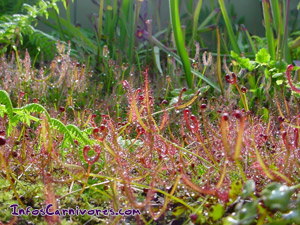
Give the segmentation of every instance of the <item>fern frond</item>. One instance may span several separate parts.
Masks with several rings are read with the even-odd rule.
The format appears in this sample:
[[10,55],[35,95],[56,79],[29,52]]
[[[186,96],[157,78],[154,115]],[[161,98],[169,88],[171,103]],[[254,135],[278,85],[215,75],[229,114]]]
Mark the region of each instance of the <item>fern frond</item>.
[[0,104],[1,104],[5,105],[7,112],[9,120],[12,117],[13,113],[13,108],[11,100],[8,94],[5,90],[0,90]]
[[26,124],[30,125],[30,120],[37,122],[41,121],[40,120],[40,119],[29,114],[31,113],[26,110],[22,109],[13,109],[13,111],[16,115],[15,114],[13,118],[17,115],[19,115],[20,122],[21,121],[24,123],[28,123]]
[[84,128],[83,132],[89,135],[91,135],[93,132],[94,128],[93,127],[89,127],[85,129]]
[[30,33],[32,34],[28,35],[30,44],[31,44],[34,46],[38,46],[43,53],[48,56],[54,56],[54,55],[56,48],[57,39],[53,36],[45,33],[33,27],[31,27],[32,32]]
[[50,116],[46,109],[41,105],[36,103],[31,103],[27,105],[22,107],[21,110],[26,110],[28,112],[35,112],[40,113],[40,114],[44,112],[48,120],[50,120]]
[[54,118],[51,118],[50,120],[50,124],[61,133],[63,133],[65,136],[64,141],[70,141],[74,146],[75,144],[73,138],[70,132],[66,126],[60,121]]
[[0,117],[4,117],[5,114],[7,114],[7,111],[5,106],[4,105],[0,105]]
[[71,133],[79,139],[82,143],[87,144],[91,144],[92,141],[88,138],[86,134],[85,134],[76,126],[72,124],[70,124],[66,126]]
[[20,120],[21,122],[21,118],[22,116],[18,114],[17,114],[13,116],[12,117],[9,121],[12,126],[15,127],[16,127],[19,122]]

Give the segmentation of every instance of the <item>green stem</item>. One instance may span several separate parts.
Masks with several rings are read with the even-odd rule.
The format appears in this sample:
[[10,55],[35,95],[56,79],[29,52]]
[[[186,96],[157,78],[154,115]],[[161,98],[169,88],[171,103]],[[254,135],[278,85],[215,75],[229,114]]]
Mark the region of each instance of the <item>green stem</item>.
[[207,67],[208,66],[205,66],[202,72],[202,75],[199,80],[197,86],[198,89],[201,84],[202,82],[202,79],[206,71]]

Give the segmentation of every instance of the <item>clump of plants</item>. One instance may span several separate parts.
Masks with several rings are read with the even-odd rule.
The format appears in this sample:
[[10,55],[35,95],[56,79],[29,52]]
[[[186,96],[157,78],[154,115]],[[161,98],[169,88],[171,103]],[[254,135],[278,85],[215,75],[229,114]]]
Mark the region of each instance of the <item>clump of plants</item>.
[[[128,80],[123,80],[122,87],[127,102],[126,113],[122,118],[117,118],[108,108],[99,116],[91,110],[70,113],[65,107],[58,108],[56,113],[50,113],[52,108],[45,107],[37,101],[31,102],[16,98],[14,104],[6,90],[0,90],[1,114],[1,178],[4,185],[0,188],[8,194],[2,196],[2,222],[9,222],[26,220],[36,222],[41,219],[49,224],[66,223],[71,220],[70,216],[55,215],[37,218],[33,216],[11,216],[10,205],[17,204],[21,208],[41,208],[52,203],[52,210],[80,207],[87,210],[98,209],[112,209],[114,213],[121,209],[126,210],[132,209],[139,210],[140,214],[125,217],[115,213],[110,215],[72,217],[73,222],[82,223],[93,221],[97,223],[105,221],[110,223],[127,222],[140,224],[147,223],[204,223],[250,224],[254,222],[262,224],[279,222],[285,219],[297,223],[297,200],[293,194],[298,190],[299,166],[297,159],[299,140],[297,106],[290,108],[289,115],[285,115],[278,102],[278,113],[270,113],[261,119],[249,110],[247,102],[248,93],[240,84],[235,74],[231,73],[222,78],[237,89],[242,105],[232,105],[228,100],[204,99],[204,89],[192,91],[187,99],[183,97],[187,89],[183,88],[176,99],[170,102],[163,100],[157,104],[149,78],[149,69],[144,69],[143,74],[144,83],[137,89]],[[41,88],[39,92],[43,93],[55,83],[57,88],[66,88],[68,95],[65,99],[67,107],[72,106],[74,91],[79,93],[82,87],[77,85],[81,78],[85,67],[74,65],[64,52],[64,45],[58,44],[59,56],[52,62],[48,77],[35,78],[33,68],[27,69],[30,63],[28,54],[19,64],[19,91],[34,90],[27,93],[27,99],[34,95],[35,88]],[[297,90],[290,81],[292,66],[287,69],[288,80],[295,91]],[[63,75],[62,70],[78,78],[78,81]],[[34,82],[39,82],[46,87],[34,86]],[[5,67],[14,65],[2,60]],[[14,89],[10,89],[12,95],[19,92]],[[9,78],[7,70],[3,75]],[[277,201],[285,202],[278,206]],[[64,87],[58,87],[61,81]],[[290,209],[293,214],[286,214]]]
[[[27,6],[32,15],[15,17],[25,23],[19,34],[15,23],[4,23],[5,32],[0,38],[5,41],[0,63],[0,223],[69,224],[120,224],[299,224],[299,135],[300,123],[298,98],[300,91],[295,78],[300,67],[289,64],[297,55],[298,41],[288,39],[288,12],[290,1],[282,2],[285,13],[281,13],[281,4],[275,1],[262,1],[266,34],[264,38],[251,36],[244,26],[237,30],[232,25],[223,1],[219,0],[219,9],[214,9],[204,22],[198,25],[202,1],[198,1],[193,11],[193,1],[183,1],[189,14],[182,19],[179,13],[179,2],[170,0],[170,26],[156,35],[146,12],[147,1],[107,1],[100,0],[98,21],[95,25],[95,40],[71,23],[69,1],[63,1],[67,14],[67,19],[60,17],[54,0],[48,6],[44,0],[39,0],[39,8]],[[54,59],[48,63],[30,57],[28,50],[17,51],[22,34],[32,34],[36,32],[29,23],[35,21],[37,16],[49,14],[55,23],[39,18],[45,23],[57,29],[62,35],[64,41],[57,41]],[[216,49],[207,49],[199,33],[215,31]],[[45,213],[50,207],[50,214],[35,215],[41,208]],[[218,23],[221,13],[224,21],[224,28]],[[82,44],[73,53],[71,46]],[[64,213],[63,209],[74,211],[73,215]],[[186,33],[181,22],[188,22]],[[227,50],[227,40],[231,45],[232,51]],[[211,7],[215,8],[215,3],[211,0]],[[248,46],[242,46],[246,39]],[[71,55],[82,56],[76,59]],[[49,11],[52,6],[56,11]]]

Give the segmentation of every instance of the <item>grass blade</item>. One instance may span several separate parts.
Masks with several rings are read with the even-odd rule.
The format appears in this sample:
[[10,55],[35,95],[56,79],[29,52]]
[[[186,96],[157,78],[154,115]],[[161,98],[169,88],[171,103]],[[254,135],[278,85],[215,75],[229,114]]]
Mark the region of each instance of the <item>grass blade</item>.
[[203,33],[215,30],[217,27],[217,25],[215,24],[213,24],[206,27],[200,28],[197,30],[197,33]]
[[137,24],[138,18],[139,20],[139,15],[142,1],[137,1],[135,6],[135,10],[133,13],[133,9],[134,8],[130,7],[129,12],[129,25],[130,29],[129,36],[129,45],[128,52],[129,62],[132,63],[134,50],[135,39],[135,35]]
[[284,17],[285,19],[283,36],[281,46],[281,52],[280,59],[282,59],[282,54],[284,58],[288,63],[291,63],[291,55],[288,49],[288,43],[287,39],[288,35],[288,22],[289,12],[290,0],[287,0],[286,12],[285,13]]
[[[198,28],[196,31],[198,36],[201,32],[202,33],[209,32],[214,30],[218,27],[217,26],[216,24],[211,24],[213,25],[209,25],[205,27],[201,28]],[[191,31],[187,31],[186,33],[187,35],[191,34]]]
[[219,28],[217,28],[217,72],[219,85],[221,89],[222,95],[224,95],[224,89],[222,81],[221,72],[221,63],[220,48],[221,48],[220,39]]
[[[152,39],[153,43],[166,53],[172,56],[178,63],[182,65],[182,62],[179,56],[169,49],[153,36],[152,35]],[[191,68],[191,73],[199,77],[202,77],[202,81],[203,80],[212,87],[219,92],[221,92],[220,88],[214,83],[209,79],[208,78],[203,76],[198,72],[192,69]]]
[[292,49],[298,48],[300,45],[300,36],[298,36],[298,37],[289,43],[289,48]]
[[267,0],[263,0],[262,5],[263,3],[263,10],[265,26],[265,33],[268,44],[268,48],[269,52],[270,55],[272,60],[275,60],[275,52],[274,39],[272,30],[270,22],[269,6],[269,2],[268,4]]
[[[68,36],[72,37],[78,40],[80,43],[81,44],[91,52],[95,52],[95,49],[97,49],[97,47],[92,41],[92,40],[87,37],[84,33],[80,31],[80,28],[75,27],[73,24],[69,23],[68,22],[68,21],[61,17],[59,17],[58,20],[63,27],[65,27],[64,31],[68,33]],[[49,13],[49,17],[54,20],[56,20],[56,17],[55,12],[50,11]]]
[[272,18],[274,23],[274,27],[277,33],[277,35],[281,35],[282,37],[283,33],[283,27],[281,15],[279,5],[279,1],[277,0],[270,0],[272,12]]
[[109,24],[109,38],[112,43],[112,39],[113,41],[114,39],[115,28],[117,25],[118,14],[117,16],[118,9],[118,4],[117,0],[114,0],[113,10],[113,14],[112,23]]
[[154,51],[154,55],[157,68],[160,74],[162,74],[162,70],[160,62],[160,49],[156,46],[154,46],[153,51]]
[[180,21],[179,8],[178,1],[176,0],[169,0],[170,12],[172,28],[173,28],[174,36],[178,53],[182,61],[185,73],[187,83],[189,88],[193,88],[193,80],[191,70],[191,65],[190,63],[188,54],[185,48],[184,38],[182,32]]
[[213,10],[205,19],[199,26],[198,29],[201,29],[207,26],[209,22],[213,19],[219,14],[220,10],[221,9],[217,8]]
[[258,53],[257,52],[256,48],[252,39],[246,27],[242,24],[241,26],[242,30],[243,30],[248,42],[251,47],[254,54]]
[[98,36],[100,42],[101,40],[102,30],[103,14],[104,0],[100,0],[99,14],[98,23]]
[[231,45],[233,49],[236,53],[240,54],[241,52],[238,46],[235,36],[233,32],[233,29],[231,24],[225,7],[224,0],[219,0],[219,2],[221,10],[226,26],[229,37],[231,44]]
[[191,38],[189,46],[191,46],[193,43],[196,37],[198,22],[201,8],[203,0],[199,0],[197,4],[196,8],[194,12],[193,19],[193,23],[192,38]]
[[130,0],[123,0],[122,3],[122,5],[120,11],[120,17],[121,19],[119,20],[120,24],[120,49],[124,49],[127,35],[126,28],[126,22],[128,19],[129,10],[129,6]]

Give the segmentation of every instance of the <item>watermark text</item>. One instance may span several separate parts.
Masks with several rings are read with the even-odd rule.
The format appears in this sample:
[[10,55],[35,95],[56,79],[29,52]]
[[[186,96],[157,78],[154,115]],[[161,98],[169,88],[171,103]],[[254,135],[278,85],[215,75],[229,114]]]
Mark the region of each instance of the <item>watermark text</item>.
[[119,216],[117,215],[126,216],[130,216],[139,215],[141,214],[139,210],[133,209],[128,209],[123,211],[123,209],[117,210],[119,211],[115,211],[112,209],[88,209],[90,210],[84,209],[80,209],[77,205],[75,209],[73,208],[64,209],[64,208],[54,210],[53,208],[53,204],[47,204],[45,208],[37,209],[33,209],[33,208],[29,206],[25,209],[21,208],[20,209],[18,204],[14,204],[9,206],[12,210],[11,215],[16,216],[26,215],[41,216],[68,216],[66,215],[74,216],[87,215],[94,216],[98,216],[102,215],[107,216]]

